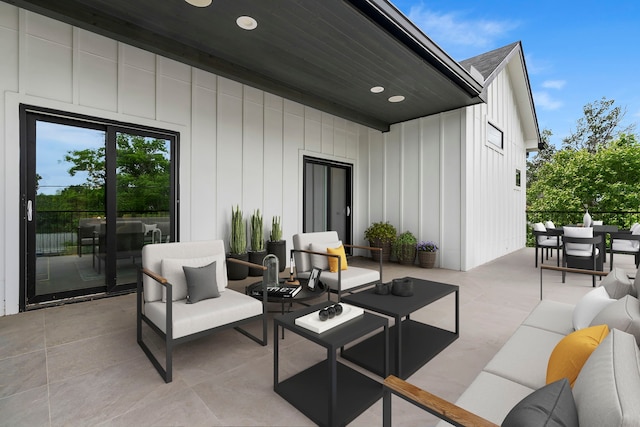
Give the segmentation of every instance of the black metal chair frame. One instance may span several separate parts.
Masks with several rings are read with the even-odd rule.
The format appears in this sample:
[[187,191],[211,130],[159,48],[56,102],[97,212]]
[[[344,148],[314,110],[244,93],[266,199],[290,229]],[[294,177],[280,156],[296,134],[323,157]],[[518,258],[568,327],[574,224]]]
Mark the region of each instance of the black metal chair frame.
[[[599,235],[591,238],[579,237],[573,237],[563,236],[563,267],[587,270],[603,271],[603,263],[604,251],[599,251],[597,250],[603,240],[603,236]],[[591,257],[586,257],[570,255],[566,254],[567,245],[572,243],[579,244],[591,244]],[[566,271],[562,270],[562,283],[565,283]],[[592,287],[596,286],[595,274],[592,278]]]
[[[541,248],[540,259],[540,263],[543,264],[546,249],[546,254],[547,260],[549,257],[549,251],[551,248],[551,254],[553,257],[553,249],[557,250],[557,266],[560,266],[560,250],[563,246],[562,238],[562,234],[563,234],[561,229],[548,229],[545,231],[541,231],[533,230],[533,232],[535,243],[535,267],[538,268],[538,249]],[[538,236],[544,236],[551,237],[553,236],[557,237],[555,247],[551,246],[540,245],[538,241]]]
[[[180,344],[201,338],[229,328],[233,328],[263,346],[267,346],[267,288],[263,286],[263,310],[262,314],[254,316],[175,339],[173,338],[172,293],[172,286],[165,278],[141,267],[138,271],[137,292],[137,342],[166,383],[170,383],[172,379],[172,359],[174,347]],[[166,289],[166,323],[164,332],[149,319],[145,315],[143,311],[143,275],[150,277]],[[165,364],[164,368],[142,338],[142,324],[143,320],[165,343]],[[262,340],[238,326],[259,319],[262,318]],[[235,262],[249,265],[253,268],[259,268],[265,271],[266,267],[227,257],[227,261]]]
[[627,251],[613,250],[613,243],[614,239],[619,240],[634,240],[640,242],[640,235],[636,235],[632,234],[630,230],[626,230],[617,232],[613,233],[610,233],[610,239],[611,245],[609,249],[610,257],[610,265],[613,269],[613,254],[623,254],[634,255],[635,259],[635,265],[637,269],[640,265],[640,250],[636,251]]

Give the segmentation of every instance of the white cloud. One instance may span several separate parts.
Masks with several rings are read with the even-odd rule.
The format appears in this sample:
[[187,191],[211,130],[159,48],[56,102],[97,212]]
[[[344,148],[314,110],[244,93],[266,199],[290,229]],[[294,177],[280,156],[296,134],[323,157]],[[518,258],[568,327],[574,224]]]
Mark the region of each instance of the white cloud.
[[561,89],[565,86],[566,82],[565,80],[547,80],[542,83],[542,87],[550,89],[556,89],[560,90]]
[[465,17],[465,13],[459,12],[440,13],[426,9],[421,5],[411,7],[408,17],[430,37],[438,44],[447,45],[452,44],[464,46],[471,46],[481,48],[493,47],[496,41],[518,26],[518,22],[480,19],[470,19]]
[[556,110],[562,107],[563,105],[562,101],[555,99],[549,95],[549,93],[545,91],[542,91],[533,93],[534,101],[536,106],[546,110]]

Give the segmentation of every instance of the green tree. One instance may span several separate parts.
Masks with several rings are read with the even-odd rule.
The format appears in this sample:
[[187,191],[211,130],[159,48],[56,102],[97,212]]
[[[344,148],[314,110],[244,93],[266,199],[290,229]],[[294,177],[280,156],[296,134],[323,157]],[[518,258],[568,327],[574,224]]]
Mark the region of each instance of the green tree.
[[527,161],[527,188],[537,179],[538,172],[541,166],[551,160],[556,152],[557,151],[554,145],[550,143],[550,139],[553,134],[551,130],[547,129],[543,129],[540,136],[542,142],[544,146],[544,148],[538,151],[532,159]]
[[564,148],[575,150],[585,149],[591,153],[595,153],[601,148],[606,148],[610,142],[620,134],[633,132],[634,126],[630,125],[623,129],[621,124],[626,114],[626,108],[618,106],[614,106],[615,101],[604,98],[587,104],[583,108],[584,116],[578,120],[576,130],[562,141]]
[[621,134],[620,137],[610,142],[607,147],[598,149],[594,154],[585,148],[578,150],[563,149],[557,152],[551,160],[540,167],[536,179],[527,190],[528,209],[535,211],[582,211],[585,204],[593,211],[640,211],[640,184],[637,179],[640,168],[640,145],[634,135]]
[[[125,212],[168,211],[169,207],[170,187],[170,163],[167,141],[119,133],[116,140],[116,190],[118,211]],[[70,187],[62,191],[60,195],[64,201],[77,205],[84,200],[85,207],[91,210],[98,209],[104,206],[105,160],[105,147],[69,151],[63,159],[72,165],[67,172],[72,176],[81,171],[87,172],[87,182],[78,188]],[[66,204],[61,200],[60,205]]]

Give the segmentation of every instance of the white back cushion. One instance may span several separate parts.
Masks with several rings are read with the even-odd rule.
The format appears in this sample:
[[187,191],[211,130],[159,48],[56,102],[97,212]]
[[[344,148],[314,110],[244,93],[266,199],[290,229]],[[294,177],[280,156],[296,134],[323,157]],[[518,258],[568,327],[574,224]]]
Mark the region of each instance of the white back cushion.
[[[336,231],[326,231],[324,232],[301,233],[293,235],[293,243],[294,249],[305,250],[309,250],[311,244],[321,244],[334,243],[340,240]],[[297,272],[304,272],[312,270],[312,264],[310,255],[306,253],[295,253],[295,263]],[[326,253],[326,246],[324,251]]]
[[[570,237],[593,238],[593,228],[587,227],[569,227],[565,226],[563,229],[564,236]],[[565,244],[567,252],[574,251],[585,251],[592,252],[592,244],[587,244],[567,243]]]
[[[316,252],[324,253],[328,253],[327,248],[337,248],[342,245],[342,241],[334,241],[336,242],[318,243],[311,243],[309,246],[309,250]],[[329,270],[329,256],[324,256],[311,254],[311,263],[314,268],[318,268],[322,270]]]
[[[227,278],[224,242],[220,240],[204,241],[164,243],[145,245],[142,250],[142,266],[158,275],[162,275],[162,260],[166,258],[178,258],[189,259],[213,256],[223,260],[223,262],[218,262],[216,274],[218,288],[221,292],[227,287]],[[146,275],[143,275],[144,294],[145,302],[156,301],[160,301],[163,295],[162,286]]]
[[554,228],[556,228],[554,223],[551,221],[546,221],[545,224],[544,224],[546,228],[556,229]]

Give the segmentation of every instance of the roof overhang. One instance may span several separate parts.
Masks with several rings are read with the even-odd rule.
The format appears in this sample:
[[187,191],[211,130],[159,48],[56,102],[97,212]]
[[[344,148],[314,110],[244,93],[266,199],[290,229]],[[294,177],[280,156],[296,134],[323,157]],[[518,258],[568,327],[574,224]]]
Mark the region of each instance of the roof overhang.
[[[482,85],[424,34],[396,8],[386,0],[333,0],[311,1],[287,0],[214,0],[210,6],[203,8],[194,7],[180,0],[1,0],[28,10],[272,93],[378,130],[386,131],[393,124],[482,102]],[[257,28],[250,31],[241,29],[236,23],[238,16],[251,16],[258,22]],[[394,95],[405,96],[404,102],[391,103],[387,100]],[[370,88],[381,85],[385,90],[381,93],[371,93]]]

